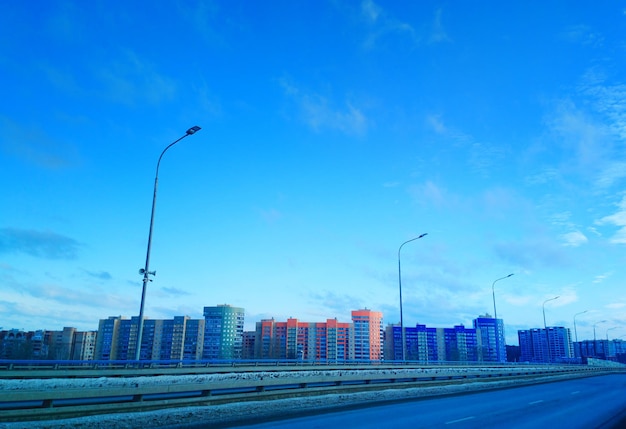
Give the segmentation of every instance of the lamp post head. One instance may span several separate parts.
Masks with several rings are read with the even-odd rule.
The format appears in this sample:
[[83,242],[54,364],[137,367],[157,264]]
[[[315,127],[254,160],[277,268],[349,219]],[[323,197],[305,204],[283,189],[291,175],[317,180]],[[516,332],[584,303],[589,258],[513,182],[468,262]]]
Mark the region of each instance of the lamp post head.
[[201,127],[197,126],[193,126],[186,131],[186,135],[191,135],[195,133],[201,129]]
[[428,235],[428,233],[424,233],[422,234],[417,238],[422,238],[427,235]]
[[560,298],[560,296],[556,296],[556,297],[551,298],[544,301],[543,305],[545,306],[546,303],[550,301],[555,300],[559,298]]

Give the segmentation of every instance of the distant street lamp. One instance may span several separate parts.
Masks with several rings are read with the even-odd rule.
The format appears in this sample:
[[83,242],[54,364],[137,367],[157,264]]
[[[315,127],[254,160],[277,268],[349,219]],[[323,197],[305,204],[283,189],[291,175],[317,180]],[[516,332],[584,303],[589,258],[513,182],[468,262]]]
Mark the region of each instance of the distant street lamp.
[[586,311],[580,312],[575,314],[573,319],[574,321],[575,341],[575,345],[576,345],[574,349],[575,353],[575,357],[579,357],[578,355],[582,356],[582,351],[581,346],[578,342],[577,333],[576,318],[577,316],[588,312],[588,310],[584,310]]
[[145,299],[147,284],[150,280],[149,275],[155,276],[156,271],[149,272],[149,267],[151,247],[156,200],[157,195],[158,177],[159,168],[162,157],[168,149],[186,137],[194,134],[201,129],[199,126],[195,126],[188,129],[185,134],[167,146],[162,152],[158,159],[156,167],[156,172],[154,186],[152,206],[150,223],[146,257],[145,268],[140,269],[139,273],[143,275],[143,283],[140,310],[138,323],[137,342],[136,347],[135,360],[139,361],[140,355],[144,321],[143,319]]
[[427,235],[429,233],[423,233],[417,237],[413,238],[402,243],[399,248],[398,253],[398,263],[399,285],[399,289],[400,311],[400,323],[402,343],[402,360],[405,361],[406,359],[406,353],[405,334],[403,322],[403,303],[402,299],[401,268],[401,259],[400,259],[402,247],[406,244],[413,241],[420,239]]
[[578,342],[577,334],[576,321],[576,317],[579,315],[584,314],[588,312],[588,310],[585,310],[585,311],[577,313],[574,316],[574,323],[575,337],[575,341]]
[[514,272],[504,277],[496,279],[492,284],[492,292],[494,312],[495,329],[496,355],[496,361],[500,361],[500,357],[499,338],[500,337],[499,330],[499,325],[497,319],[496,303],[495,294],[495,283],[499,281],[510,277],[514,275]]
[[607,320],[604,320],[597,322],[593,325],[594,341],[594,357],[598,356],[597,355],[596,335],[596,325],[607,322],[605,321]]
[[546,338],[548,357],[548,363],[551,363],[551,355],[549,337],[546,323],[545,310],[545,305],[547,302],[555,300],[559,298],[561,296],[557,296],[555,297],[544,301],[543,306],[542,304],[543,309],[544,329],[546,333]]
[[610,346],[609,341],[609,337],[608,332],[611,330],[619,328],[616,325],[615,327],[609,328],[606,331],[606,347],[604,351],[605,353],[605,359],[608,360],[609,356]]
[[606,330],[606,337],[608,343],[609,339],[608,332],[614,329],[615,329],[619,328],[616,326],[615,327],[609,328]]

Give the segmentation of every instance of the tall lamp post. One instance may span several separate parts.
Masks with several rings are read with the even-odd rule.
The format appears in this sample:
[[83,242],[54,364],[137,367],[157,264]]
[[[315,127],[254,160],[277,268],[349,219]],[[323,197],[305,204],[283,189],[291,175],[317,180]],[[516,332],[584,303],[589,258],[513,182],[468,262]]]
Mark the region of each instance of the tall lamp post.
[[604,320],[597,322],[593,325],[594,341],[594,357],[598,356],[597,355],[597,351],[596,336],[596,325],[607,322],[605,321],[607,320]]
[[609,339],[608,332],[614,329],[616,329],[619,327],[615,326],[617,327],[608,328],[606,331],[606,337],[608,343]]
[[551,356],[549,338],[546,322],[545,311],[545,305],[547,302],[555,300],[559,298],[561,296],[557,296],[555,297],[544,301],[542,305],[543,309],[544,329],[546,333],[546,338],[548,357],[548,363],[551,363]]
[[578,342],[577,333],[576,318],[577,316],[588,312],[588,310],[584,310],[586,311],[580,312],[575,314],[573,319],[574,323],[575,339],[575,345],[576,343],[575,352],[575,357],[579,357],[577,356],[576,355],[576,346],[578,349],[578,353],[581,357],[582,355],[582,351],[581,346]]
[[500,357],[499,336],[500,338],[499,326],[497,318],[496,302],[495,295],[495,283],[499,281],[510,277],[514,275],[514,272],[508,275],[501,278],[496,279],[492,284],[492,292],[494,312],[495,330],[495,334],[496,356],[496,361],[501,361]]
[[151,247],[156,202],[158,182],[158,175],[160,163],[163,156],[168,149],[186,137],[194,134],[201,129],[199,126],[193,126],[187,130],[185,134],[170,144],[163,150],[158,159],[155,178],[149,232],[146,257],[145,268],[140,269],[139,273],[143,275],[143,283],[141,301],[138,324],[137,341],[136,347],[135,360],[139,361],[141,348],[144,321],[143,319],[145,299],[147,284],[150,280],[149,275],[156,275],[156,271],[149,272],[149,267]]
[[576,321],[576,317],[579,315],[584,314],[588,312],[588,310],[585,310],[585,311],[577,313],[574,316],[574,323],[575,337],[575,341],[578,342],[577,333]]
[[429,233],[424,233],[416,237],[406,241],[401,244],[398,250],[398,264],[399,286],[399,290],[400,312],[400,322],[402,345],[402,360],[405,361],[406,359],[406,353],[405,334],[403,322],[403,308],[401,276],[401,251],[403,246],[408,243],[422,238]]
[[615,327],[609,328],[606,331],[606,339],[607,343],[606,344],[605,355],[605,359],[608,360],[609,356],[609,347],[610,349],[609,341],[609,337],[608,332],[611,330],[619,328],[616,325]]

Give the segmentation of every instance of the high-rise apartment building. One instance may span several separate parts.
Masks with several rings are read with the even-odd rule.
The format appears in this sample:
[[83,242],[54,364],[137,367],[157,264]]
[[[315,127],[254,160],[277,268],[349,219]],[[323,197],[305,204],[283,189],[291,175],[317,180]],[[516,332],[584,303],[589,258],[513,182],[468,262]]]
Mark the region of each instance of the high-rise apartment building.
[[383,323],[383,313],[367,309],[352,311],[352,320],[354,328],[354,360],[379,360],[383,359],[383,340],[384,336]]
[[122,319],[122,316],[112,316],[107,319],[100,319],[99,324],[96,343],[95,358],[97,360],[117,360],[117,350],[120,324]]
[[[458,325],[451,328],[433,328],[418,324],[414,327],[405,327],[406,351],[406,359],[423,362],[452,361],[479,361],[483,358],[480,352],[481,346],[481,340],[478,329],[466,328],[462,325]],[[392,360],[402,360],[402,340],[401,329],[399,325],[389,325],[385,332],[385,359]]]
[[483,359],[480,352],[481,346],[480,338],[476,329],[470,328],[466,328],[462,325],[457,325],[452,328],[444,328],[444,338],[446,353],[446,360],[451,361],[473,362]]
[[243,336],[243,342],[242,359],[247,360],[251,360],[255,358],[255,347],[256,331],[244,331]]
[[[175,360],[188,359],[199,360],[202,356],[204,329],[204,320],[194,320],[186,316],[178,316],[172,319],[160,320],[144,319],[144,323],[140,356],[140,360]],[[116,316],[100,320],[95,349],[95,359],[102,360],[135,360],[136,335],[138,316],[130,319]]]
[[[415,327],[404,327],[405,331],[406,359],[424,362],[434,362],[438,360],[445,360],[445,356],[439,356],[439,347],[437,337],[437,328],[430,328],[418,323]],[[390,325],[386,328],[384,341],[385,347],[384,355],[386,360],[402,360],[403,355],[402,344],[402,335],[401,328],[399,324]]]
[[79,331],[75,333],[74,344],[72,352],[71,360],[94,360],[95,356],[96,343],[97,339],[97,331]]
[[480,335],[482,360],[488,362],[506,362],[506,349],[503,320],[493,318],[488,315],[480,316],[473,321],[474,328],[478,330]]
[[288,359],[344,361],[351,358],[353,344],[352,340],[353,334],[352,324],[340,322],[335,319],[329,319],[325,322],[302,322],[295,318],[291,318],[284,322],[277,322],[273,319],[266,319],[256,323],[255,350],[255,358],[262,359]]
[[52,331],[50,334],[50,341],[47,358],[58,360],[69,360],[71,356],[73,347],[75,332],[76,334],[76,328],[70,327],[64,327],[62,331]]
[[[327,319],[325,328],[326,336],[326,341],[324,345],[321,341],[316,341],[316,353],[322,359],[341,361],[349,360],[352,353],[354,329],[352,324],[340,322],[336,319]],[[324,355],[321,354],[325,351]]]
[[224,304],[213,307],[204,307],[204,315],[205,325],[204,338],[203,359],[241,359],[243,348],[244,310],[245,309]]
[[0,358],[5,359],[45,359],[48,355],[50,340],[50,331],[39,330],[26,332],[21,330],[13,329],[0,332]]
[[523,362],[539,362],[543,363],[568,361],[574,357],[573,346],[569,328],[559,327],[548,327],[547,329],[539,328],[518,331],[518,336],[520,348],[520,360]]
[[184,331],[183,352],[182,358],[185,360],[201,360],[204,347],[204,343],[205,319],[186,319],[186,326]]

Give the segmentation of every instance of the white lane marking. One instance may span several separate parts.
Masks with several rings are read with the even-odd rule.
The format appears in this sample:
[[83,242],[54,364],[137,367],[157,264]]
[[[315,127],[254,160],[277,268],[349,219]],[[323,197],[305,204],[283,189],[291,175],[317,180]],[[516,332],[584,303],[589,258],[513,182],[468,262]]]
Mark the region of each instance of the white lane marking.
[[572,394],[572,395],[580,393],[580,391],[574,391],[570,393]]
[[532,405],[544,402],[543,400],[536,400],[538,401],[529,402],[529,405]]
[[453,424],[469,420],[476,418],[474,416],[470,416],[468,417],[459,419],[446,422],[445,423],[446,425],[451,424]]

